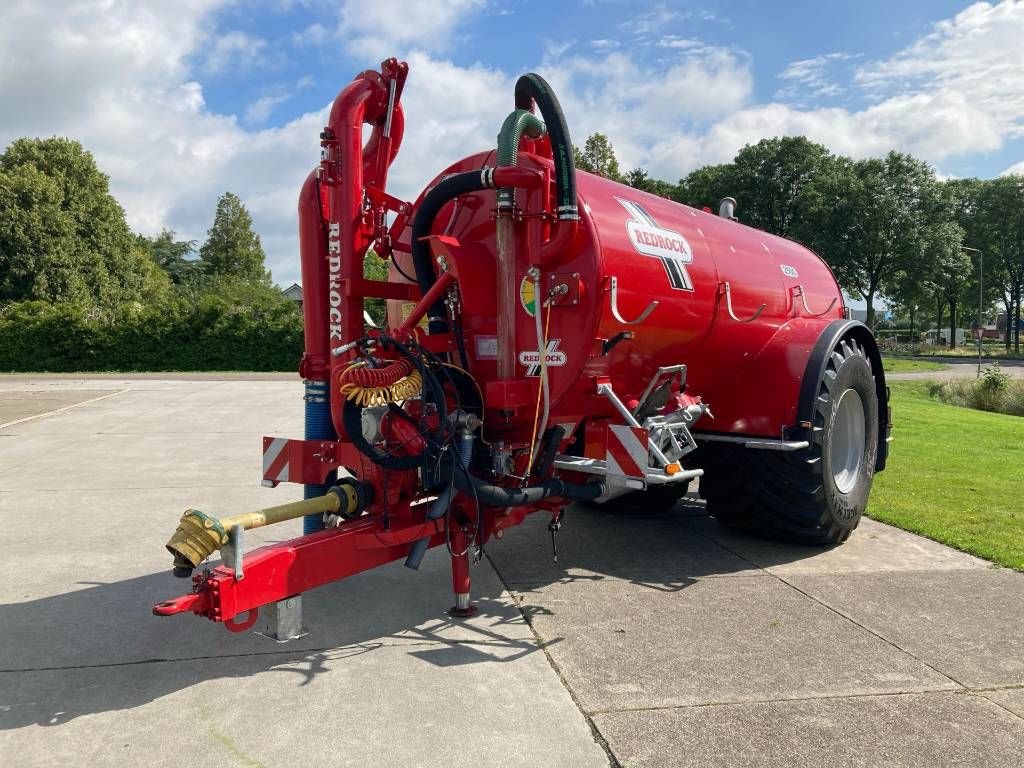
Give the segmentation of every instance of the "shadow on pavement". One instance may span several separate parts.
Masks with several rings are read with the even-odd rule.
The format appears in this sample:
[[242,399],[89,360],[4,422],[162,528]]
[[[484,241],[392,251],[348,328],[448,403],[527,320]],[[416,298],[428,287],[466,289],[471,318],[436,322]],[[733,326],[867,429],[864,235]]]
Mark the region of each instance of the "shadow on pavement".
[[[679,591],[703,577],[758,573],[751,562],[720,546],[697,530],[710,524],[701,506],[689,499],[669,511],[571,508],[559,540],[559,561],[553,563],[547,514],[537,513],[523,525],[487,545],[487,557],[473,572],[477,616],[469,621],[452,620],[445,612],[451,598],[447,558],[435,549],[417,574],[396,563],[307,593],[304,598],[305,619],[311,634],[283,646],[251,633],[233,635],[220,626],[197,616],[157,617],[150,615],[151,604],[186,591],[189,583],[162,572],[111,583],[82,585],[67,593],[0,606],[0,731],[33,724],[54,725],[97,712],[130,709],[208,680],[249,677],[270,670],[293,673],[301,686],[327,671],[346,675],[344,664],[387,648],[408,648],[407,654],[437,667],[513,661],[541,649],[524,619],[550,610],[528,604],[531,589],[558,582],[621,579],[658,591]],[[821,551],[780,546],[781,557],[793,559]],[[502,580],[522,597],[518,607],[506,596]],[[561,638],[544,638],[547,646]]]

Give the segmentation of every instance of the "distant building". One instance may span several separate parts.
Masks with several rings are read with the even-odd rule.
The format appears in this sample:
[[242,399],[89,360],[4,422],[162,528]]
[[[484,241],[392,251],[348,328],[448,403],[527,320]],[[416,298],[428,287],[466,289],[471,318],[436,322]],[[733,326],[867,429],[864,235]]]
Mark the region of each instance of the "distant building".
[[[1004,311],[998,313],[996,317],[996,323],[995,327],[997,330],[1005,332],[1007,325],[1007,313]],[[1024,318],[1021,318],[1020,325],[1021,329],[1024,330]]]
[[[866,323],[867,319],[867,308],[855,308],[851,308],[851,318]],[[891,313],[889,310],[879,308],[875,310],[875,316],[876,322],[887,321],[891,318]]]
[[294,283],[287,288],[282,290],[282,295],[286,298],[296,303],[299,307],[301,309],[303,302],[303,293],[301,285]]
[[[944,328],[938,331],[933,328],[926,331],[926,339],[928,344],[947,346],[949,345],[949,328]],[[963,328],[957,328],[955,338],[955,346],[964,346],[966,338],[968,338],[967,333]]]

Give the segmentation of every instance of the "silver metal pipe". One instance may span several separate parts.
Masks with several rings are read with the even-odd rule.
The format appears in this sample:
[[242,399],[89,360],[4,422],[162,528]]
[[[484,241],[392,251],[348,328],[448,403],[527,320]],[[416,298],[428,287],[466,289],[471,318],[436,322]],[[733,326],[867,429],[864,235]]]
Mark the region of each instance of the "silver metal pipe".
[[[499,212],[496,224],[497,258],[497,324],[498,346],[497,373],[499,379],[515,379],[516,345],[515,320],[516,294],[518,283],[516,279],[515,260],[516,245],[515,238],[515,223],[510,212]],[[535,308],[539,312],[539,297],[535,297]]]

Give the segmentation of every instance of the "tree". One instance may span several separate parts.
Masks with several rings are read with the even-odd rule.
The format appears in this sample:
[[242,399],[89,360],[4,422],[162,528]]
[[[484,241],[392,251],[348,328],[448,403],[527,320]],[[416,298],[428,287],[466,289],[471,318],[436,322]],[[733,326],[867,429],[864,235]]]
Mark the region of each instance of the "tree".
[[15,140],[0,157],[0,300],[14,301],[36,299],[111,306],[122,301],[145,300],[166,290],[168,282],[138,245],[126,222],[123,209],[110,194],[108,178],[97,168],[94,157],[77,142],[61,138]]
[[1016,352],[1020,350],[1020,325],[1022,294],[1024,290],[1024,176],[1013,175],[1000,177],[982,182],[978,197],[976,219],[971,245],[984,253],[987,276],[985,281],[1000,286],[1007,313],[1007,330],[1005,341],[1008,349],[1012,340]]
[[574,158],[576,167],[582,170],[590,172],[615,181],[623,181],[614,149],[607,136],[600,133],[594,133],[587,138],[582,152],[578,147],[574,147]]
[[163,270],[174,284],[181,285],[192,282],[202,274],[200,264],[196,259],[191,258],[195,252],[196,241],[175,241],[175,231],[164,229],[156,238],[149,238],[142,235],[137,236],[138,243],[146,250],[153,262]]
[[1001,296],[1000,266],[991,253],[986,254],[988,261],[983,265],[986,255],[985,213],[982,207],[983,195],[988,182],[975,178],[947,180],[942,185],[952,201],[953,217],[963,231],[963,244],[971,263],[971,269],[961,296],[961,304],[971,307],[971,311],[961,313],[965,316],[973,315],[975,306],[980,301],[978,322],[984,323],[992,306]]
[[642,168],[637,168],[630,171],[625,178],[625,182],[631,187],[653,194],[670,199],[677,199],[679,192],[679,187],[668,182],[651,178],[646,170]]
[[908,155],[891,152],[885,158],[856,161],[841,159],[829,164],[806,187],[803,214],[795,223],[796,236],[816,249],[833,269],[840,284],[847,292],[861,295],[867,305],[867,324],[874,325],[874,299],[885,292],[895,293],[901,274],[927,275],[932,272],[930,263],[941,240],[961,231],[938,226],[949,221],[944,213],[934,172],[927,164]]
[[[363,275],[367,280],[387,281],[389,273],[389,262],[378,255],[371,247],[365,253]],[[381,326],[386,325],[386,303],[384,299],[376,298],[366,298],[364,302],[364,309],[376,325]]]
[[807,204],[803,191],[835,160],[826,148],[801,136],[765,139],[740,150],[734,161],[730,180],[736,188],[730,195],[736,199],[738,215],[749,225],[784,237],[791,234],[794,222],[805,218],[802,208]]
[[213,224],[208,231],[208,238],[199,251],[203,271],[209,275],[232,277],[250,281],[269,284],[271,277],[265,266],[265,255],[259,237],[252,229],[252,219],[242,202],[234,193],[226,192],[219,198]]
[[937,249],[934,275],[931,281],[936,296],[944,300],[950,311],[949,325],[950,329],[949,345],[953,349],[956,345],[956,329],[962,324],[958,315],[958,308],[971,278],[973,266],[970,257],[960,247],[962,232],[956,224],[950,222],[942,226],[946,231],[944,244]]
[[693,171],[680,181],[677,201],[699,208],[707,207],[716,212],[722,198],[735,195],[736,187],[735,167],[731,164],[727,164],[704,166]]

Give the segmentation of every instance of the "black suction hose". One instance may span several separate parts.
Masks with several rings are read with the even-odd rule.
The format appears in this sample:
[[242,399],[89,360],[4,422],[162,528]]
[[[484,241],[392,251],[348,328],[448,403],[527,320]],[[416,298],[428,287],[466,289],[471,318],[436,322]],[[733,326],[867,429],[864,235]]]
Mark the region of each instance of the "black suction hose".
[[[449,201],[461,195],[486,189],[494,184],[488,184],[486,179],[488,168],[483,171],[467,171],[451,175],[441,181],[426,194],[420,204],[413,220],[411,238],[411,254],[416,277],[421,292],[424,296],[434,284],[436,277],[429,244],[421,239],[430,235],[435,218],[443,206]],[[428,334],[447,332],[446,316],[443,302],[438,300],[429,310]]]
[[533,504],[549,497],[561,497],[576,501],[589,501],[601,496],[605,489],[601,483],[573,484],[554,478],[545,481],[540,484],[523,488],[508,488],[490,484],[470,474],[461,467],[456,467],[454,482],[456,488],[467,493],[475,493],[480,502],[488,506],[499,507],[513,507]]
[[[555,169],[557,200],[557,215],[560,220],[579,220],[573,147],[563,112],[557,99],[547,82],[534,72],[520,77],[515,86],[514,95],[516,109],[531,110],[535,101],[545,123],[551,143]],[[467,171],[448,176],[426,194],[418,208],[412,224],[411,245],[412,260],[421,293],[425,294],[437,280],[429,245],[421,239],[430,235],[435,217],[447,202],[459,196],[493,187],[493,180],[488,174],[489,168],[482,171]],[[448,331],[443,303],[439,301],[430,309],[428,331],[432,334]]]
[[579,218],[576,191],[576,175],[573,148],[565,118],[560,105],[549,84],[540,76],[534,73],[528,73],[519,78],[514,89],[515,107],[519,109],[530,110],[535,101],[545,124],[550,138],[555,169],[557,196],[557,217],[562,220],[575,220]]

